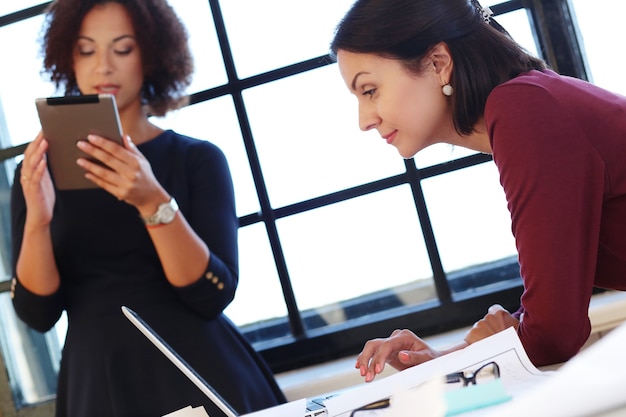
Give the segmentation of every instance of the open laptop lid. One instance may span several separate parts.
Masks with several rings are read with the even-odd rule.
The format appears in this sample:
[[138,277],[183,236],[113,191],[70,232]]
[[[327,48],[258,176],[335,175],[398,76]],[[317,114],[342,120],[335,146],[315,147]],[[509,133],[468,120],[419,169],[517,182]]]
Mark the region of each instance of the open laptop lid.
[[177,367],[218,407],[225,413],[227,417],[238,417],[239,415],[215,390],[181,357],[135,312],[126,306],[122,306],[122,312],[173,364]]

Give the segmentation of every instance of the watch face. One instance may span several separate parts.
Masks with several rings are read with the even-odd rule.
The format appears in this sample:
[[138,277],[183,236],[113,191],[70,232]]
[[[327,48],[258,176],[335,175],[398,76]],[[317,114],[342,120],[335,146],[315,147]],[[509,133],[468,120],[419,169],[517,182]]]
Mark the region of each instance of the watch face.
[[166,224],[171,223],[174,219],[177,212],[179,208],[176,201],[172,198],[169,202],[161,204],[158,208],[155,214],[148,218],[144,219],[145,223],[150,226],[154,226],[160,224]]
[[168,204],[166,205],[162,205],[159,209],[160,213],[160,223],[170,223],[174,219],[176,212],[176,210],[170,205],[172,204]]

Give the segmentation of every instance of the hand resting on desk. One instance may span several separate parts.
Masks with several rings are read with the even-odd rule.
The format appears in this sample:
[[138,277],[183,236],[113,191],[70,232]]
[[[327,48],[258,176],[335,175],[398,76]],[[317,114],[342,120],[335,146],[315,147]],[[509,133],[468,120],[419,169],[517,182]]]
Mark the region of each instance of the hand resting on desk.
[[357,357],[355,368],[359,369],[361,376],[365,378],[365,382],[372,382],[376,375],[381,373],[387,363],[397,370],[403,370],[449,353],[462,349],[470,344],[513,326],[516,330],[520,322],[501,306],[496,304],[490,307],[487,314],[472,327],[466,334],[463,341],[449,348],[442,350],[435,349],[408,329],[394,330],[389,337],[373,339],[366,342],[362,351]]

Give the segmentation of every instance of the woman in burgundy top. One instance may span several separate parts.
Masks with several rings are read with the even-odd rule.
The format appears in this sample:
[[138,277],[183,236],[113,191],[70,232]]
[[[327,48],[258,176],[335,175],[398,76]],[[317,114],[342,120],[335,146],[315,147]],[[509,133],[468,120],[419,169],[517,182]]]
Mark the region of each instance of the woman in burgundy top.
[[498,305],[492,306],[484,318],[475,324],[461,343],[445,351],[436,350],[408,330],[395,330],[389,338],[367,341],[355,365],[369,382],[389,363],[400,370],[459,349],[513,325],[532,361],[538,366],[562,362],[576,354],[590,334],[588,308],[593,286],[626,291],[626,99],[580,80],[558,75],[512,40],[505,30],[474,0],[425,1],[358,0],[338,26],[331,48],[348,89],[358,98],[361,130],[375,129],[407,159],[434,143],[449,143],[493,155],[508,202],[524,285],[520,309],[512,314]]

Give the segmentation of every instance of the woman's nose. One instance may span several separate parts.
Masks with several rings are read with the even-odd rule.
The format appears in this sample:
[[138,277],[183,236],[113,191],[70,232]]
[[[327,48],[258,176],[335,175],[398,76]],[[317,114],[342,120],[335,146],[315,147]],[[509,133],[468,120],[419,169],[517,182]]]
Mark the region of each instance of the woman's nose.
[[373,109],[366,108],[365,106],[359,106],[359,126],[362,131],[367,131],[376,128],[380,123],[380,118],[377,114]]
[[110,58],[106,52],[102,52],[104,53],[98,53],[97,58],[97,65],[96,69],[98,73],[100,73],[104,74],[109,73],[112,69],[111,62]]

